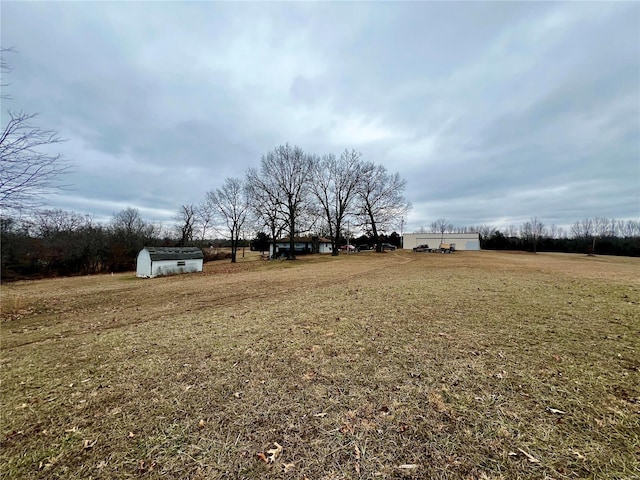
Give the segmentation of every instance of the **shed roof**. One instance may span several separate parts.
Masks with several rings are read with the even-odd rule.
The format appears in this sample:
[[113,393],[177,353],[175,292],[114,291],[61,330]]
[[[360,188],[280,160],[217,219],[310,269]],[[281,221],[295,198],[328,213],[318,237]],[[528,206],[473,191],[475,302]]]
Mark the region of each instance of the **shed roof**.
[[149,253],[152,261],[169,260],[203,259],[204,257],[202,250],[196,247],[144,247]]
[[[310,243],[314,241],[318,241],[320,243],[331,243],[331,240],[323,237],[303,236],[305,237],[294,237],[294,242],[299,243]],[[289,243],[290,241],[289,237],[278,239],[276,243]]]

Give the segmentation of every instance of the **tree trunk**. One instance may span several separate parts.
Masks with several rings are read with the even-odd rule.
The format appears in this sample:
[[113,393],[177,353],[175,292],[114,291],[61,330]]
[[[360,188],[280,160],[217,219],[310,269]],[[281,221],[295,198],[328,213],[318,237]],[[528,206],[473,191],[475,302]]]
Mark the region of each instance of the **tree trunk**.
[[274,224],[272,224],[271,227],[271,246],[272,244],[270,258],[276,258],[276,250],[277,246],[276,235],[276,229]]
[[290,237],[288,257],[289,260],[296,260],[295,251],[295,216],[292,212],[289,217],[290,221]]
[[[336,225],[336,234],[331,236],[332,240],[332,256],[338,256],[339,254],[340,242],[340,223],[339,221]],[[331,229],[331,225],[330,228],[330,234],[332,234]]]
[[236,263],[237,252],[237,248],[238,240],[237,235],[235,235],[232,231],[231,240],[231,263]]

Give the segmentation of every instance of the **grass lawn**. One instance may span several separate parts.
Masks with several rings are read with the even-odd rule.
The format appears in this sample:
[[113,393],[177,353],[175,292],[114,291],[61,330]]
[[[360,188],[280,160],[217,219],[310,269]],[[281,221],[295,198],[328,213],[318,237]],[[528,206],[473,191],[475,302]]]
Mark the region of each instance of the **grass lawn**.
[[460,251],[451,255],[399,252],[303,257],[296,261],[262,261],[254,253],[234,264],[223,261],[206,264],[204,273],[142,280],[132,273],[56,279],[1,285],[1,379],[0,479],[59,478],[304,479],[395,479],[640,478],[640,258]]

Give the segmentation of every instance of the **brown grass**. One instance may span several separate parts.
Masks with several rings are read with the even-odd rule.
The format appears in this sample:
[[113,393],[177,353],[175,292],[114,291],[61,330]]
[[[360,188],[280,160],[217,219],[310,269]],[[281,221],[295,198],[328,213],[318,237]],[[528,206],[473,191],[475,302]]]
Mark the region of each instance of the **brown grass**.
[[[204,273],[144,280],[126,274],[58,279],[2,285],[1,429],[0,478],[24,478],[361,479],[442,478],[468,479],[563,478],[640,478],[640,259],[542,254],[535,255],[486,252],[461,252],[451,255],[399,253],[301,257],[297,262],[262,261],[252,253],[233,266],[228,261],[207,263]],[[256,455],[274,448],[274,441],[284,448],[270,465]]]

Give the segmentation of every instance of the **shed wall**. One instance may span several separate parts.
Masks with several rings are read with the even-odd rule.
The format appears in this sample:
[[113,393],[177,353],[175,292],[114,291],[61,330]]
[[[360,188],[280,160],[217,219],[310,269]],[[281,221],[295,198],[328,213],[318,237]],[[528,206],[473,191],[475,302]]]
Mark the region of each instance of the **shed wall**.
[[[187,259],[182,261],[176,260],[168,260],[154,261],[151,266],[152,270],[151,278],[152,277],[184,273],[201,272],[203,269],[203,259]],[[179,264],[184,262],[184,265]]]
[[151,260],[149,252],[145,248],[139,252],[137,259],[136,266],[136,273],[137,277],[151,277]]

